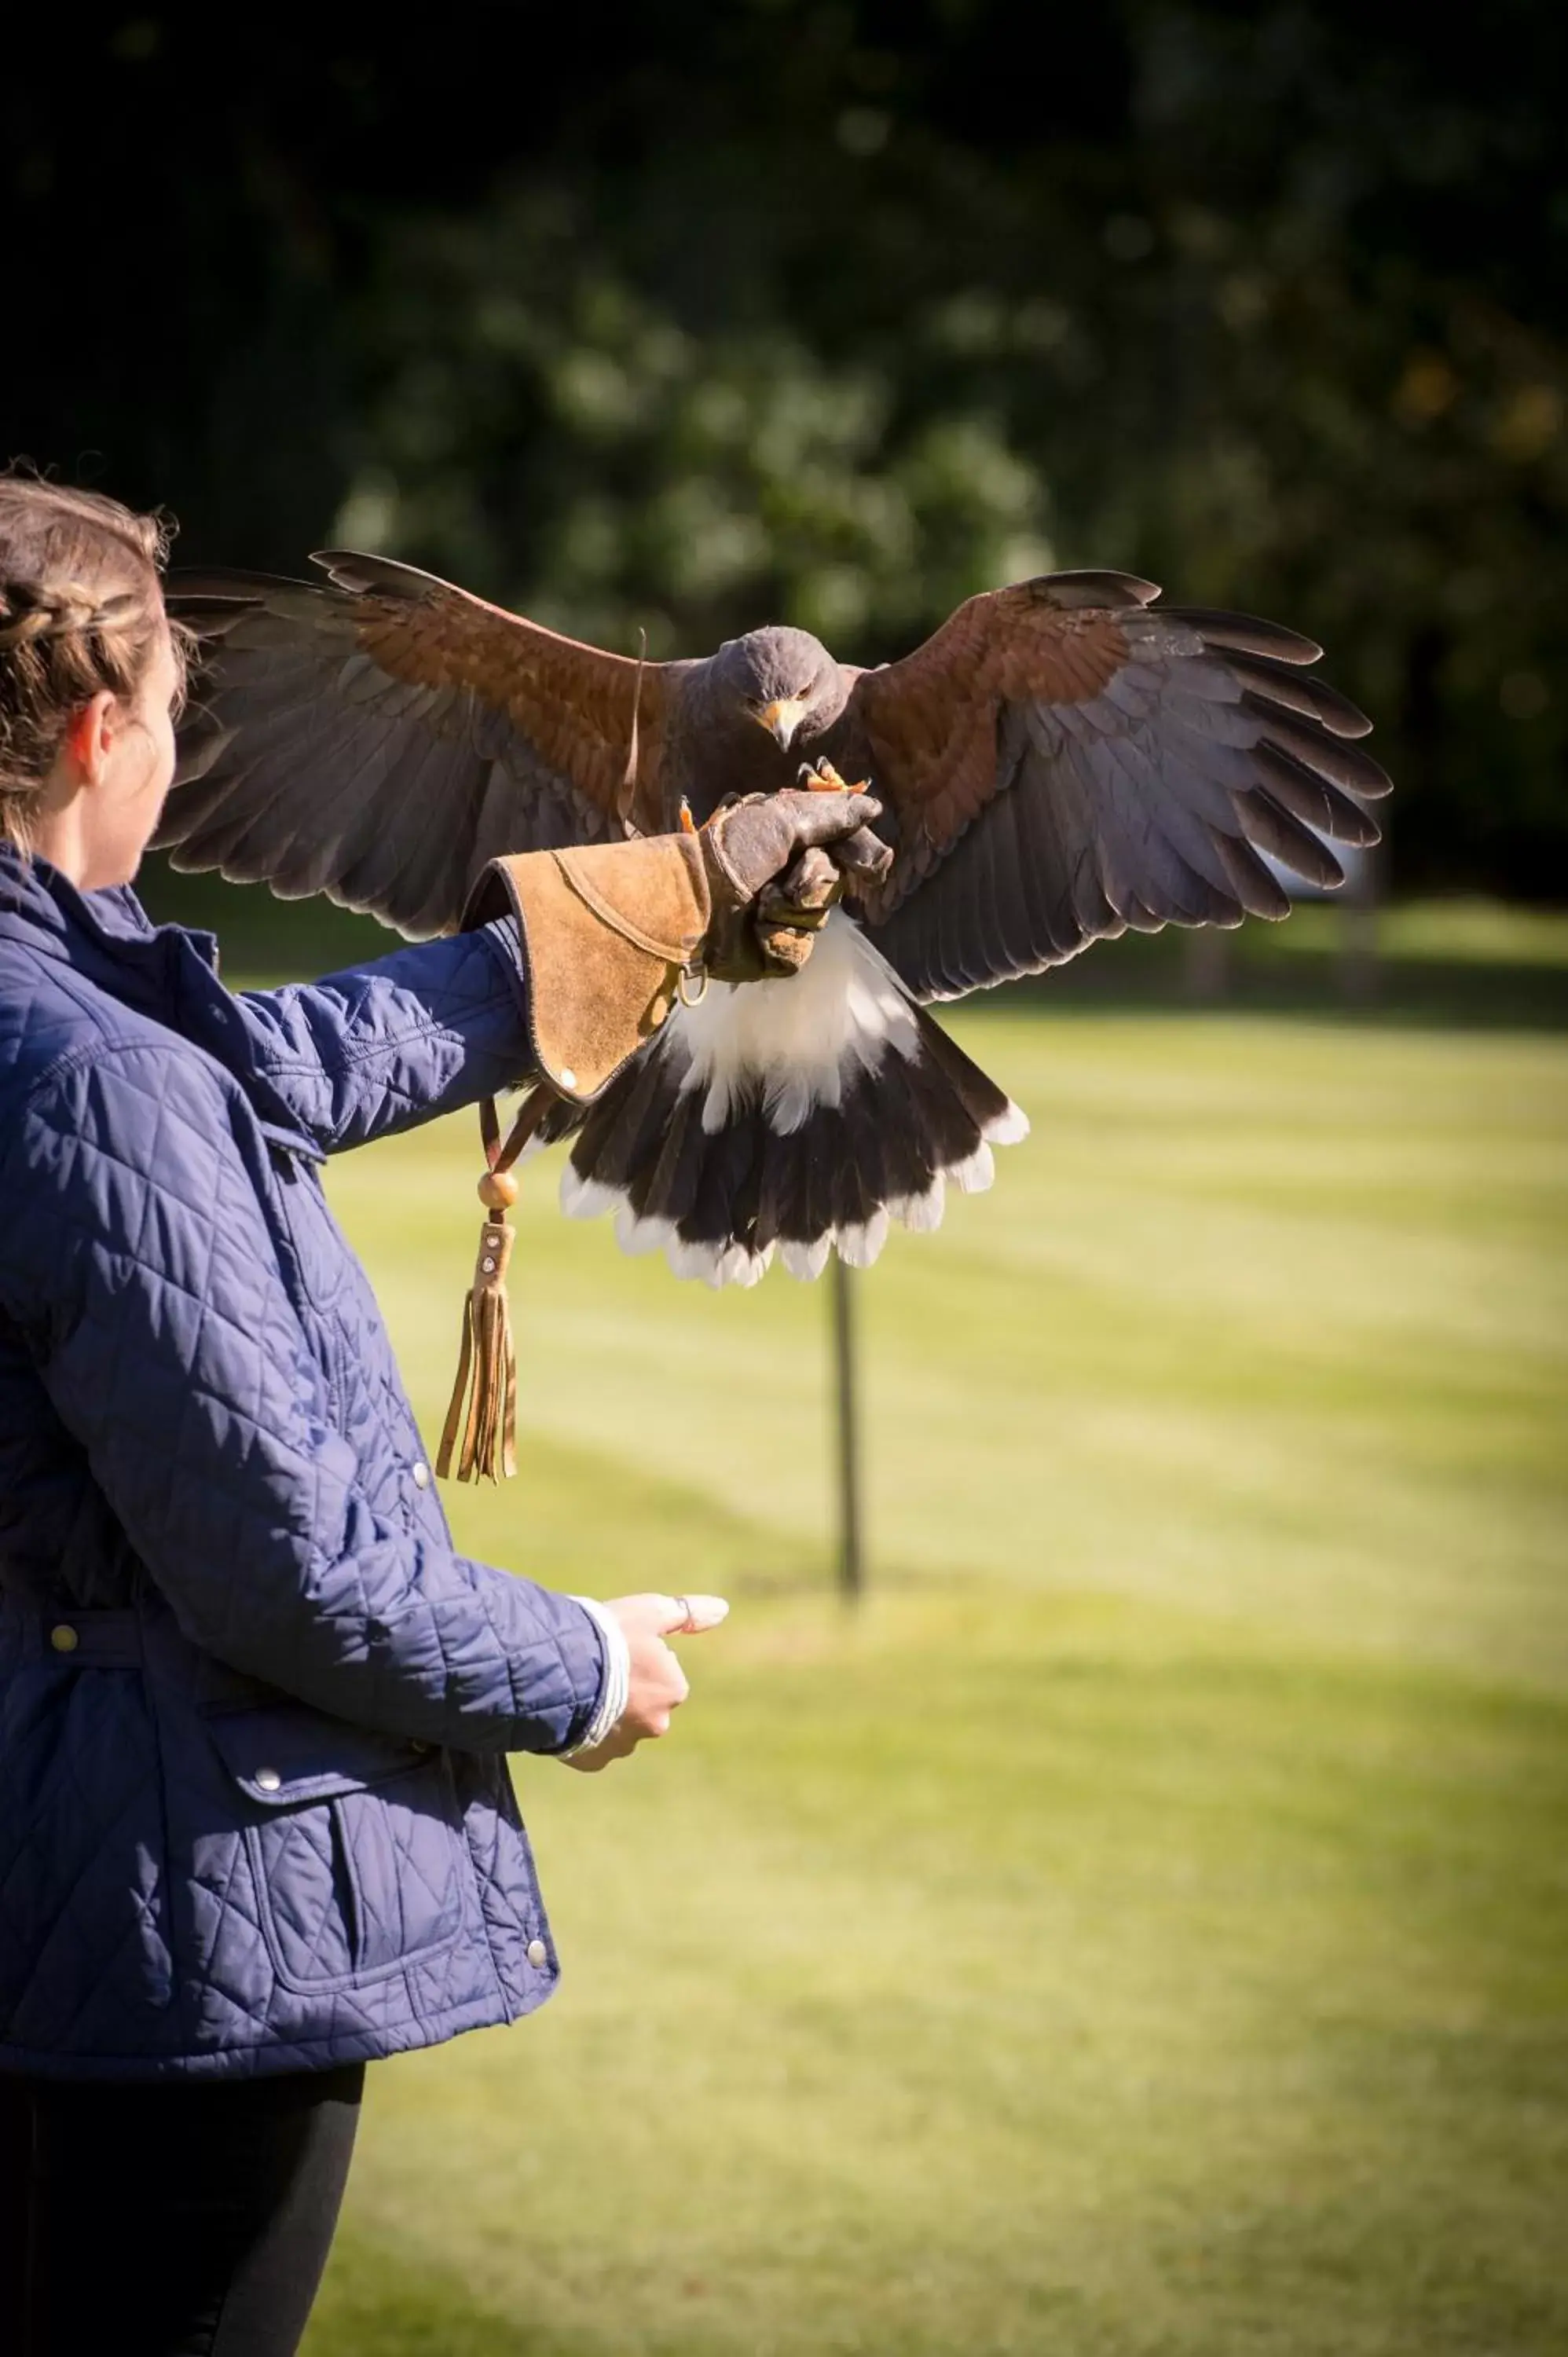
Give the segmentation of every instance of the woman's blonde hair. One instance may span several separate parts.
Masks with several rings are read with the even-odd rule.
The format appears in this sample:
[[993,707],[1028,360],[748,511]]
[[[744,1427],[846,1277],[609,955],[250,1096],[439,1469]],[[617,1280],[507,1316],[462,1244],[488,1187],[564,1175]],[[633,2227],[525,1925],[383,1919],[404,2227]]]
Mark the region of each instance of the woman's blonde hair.
[[[170,536],[166,524],[98,493],[60,486],[16,469],[0,475],[0,839],[27,850],[44,788],[73,716],[103,690],[129,703],[139,690],[166,624],[160,576]],[[171,633],[183,680],[187,639],[177,628]]]

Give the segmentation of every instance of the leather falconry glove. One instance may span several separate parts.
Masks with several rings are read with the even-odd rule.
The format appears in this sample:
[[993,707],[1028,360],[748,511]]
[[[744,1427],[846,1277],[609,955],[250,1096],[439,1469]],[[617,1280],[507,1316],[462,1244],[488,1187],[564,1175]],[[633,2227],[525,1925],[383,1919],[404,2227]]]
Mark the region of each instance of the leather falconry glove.
[[[471,894],[462,923],[471,927],[510,909],[516,914],[529,970],[532,1021],[538,1070],[554,1091],[582,1103],[591,1100],[666,1018],[678,989],[688,997],[698,995],[706,979],[748,981],[795,971],[804,955],[770,946],[792,923],[804,946],[826,912],[827,892],[820,869],[796,871],[801,855],[825,849],[837,867],[870,874],[886,866],[892,855],[868,830],[882,806],[865,794],[790,789],[725,804],[696,832],[505,857],[490,862]],[[759,913],[758,898],[779,878],[789,879],[782,896]],[[766,914],[766,942],[757,930],[758,914]]]
[[667,1018],[678,994],[693,1003],[709,980],[745,981],[797,971],[846,872],[878,873],[893,856],[868,830],[882,807],[873,797],[847,791],[794,789],[726,804],[696,832],[497,858],[486,866],[470,894],[461,923],[467,929],[512,911],[529,972],[530,1020],[538,1076],[504,1140],[493,1099],[479,1105],[487,1168],[478,1189],[487,1211],[462,1329],[459,1368],[436,1459],[437,1473],[467,1480],[515,1473],[516,1361],[504,1282],[515,1236],[505,1216],[519,1189],[510,1167],[558,1098],[588,1103]]
[[768,885],[758,898],[754,926],[763,953],[765,974],[798,971],[811,952],[812,935],[821,930],[849,877],[882,876],[892,862],[892,850],[866,826],[826,849],[815,845],[802,852],[789,869]]
[[[705,953],[706,967],[714,979],[731,982],[758,980],[798,971],[810,952],[811,935],[821,929],[846,871],[876,873],[889,864],[892,855],[863,821],[879,813],[880,804],[860,793],[848,793],[847,803],[861,806],[862,819],[846,834],[842,823],[845,794],[815,788],[747,797],[721,807],[697,834],[707,863],[715,911]],[[720,877],[735,896],[735,908],[725,915]],[[818,823],[826,806],[827,823]]]
[[831,852],[818,846],[803,851],[787,871],[766,887],[757,901],[753,928],[765,972],[798,971],[811,952],[813,940],[843,890],[844,872]]

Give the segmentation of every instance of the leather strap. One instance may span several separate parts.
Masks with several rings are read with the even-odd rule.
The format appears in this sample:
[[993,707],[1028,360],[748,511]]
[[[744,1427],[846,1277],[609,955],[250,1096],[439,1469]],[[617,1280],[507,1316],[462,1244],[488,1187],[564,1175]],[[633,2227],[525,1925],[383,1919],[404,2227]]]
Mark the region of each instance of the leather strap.
[[531,1083],[503,1143],[498,1107],[494,1097],[482,1098],[479,1104],[481,1136],[488,1167],[491,1172],[508,1171],[533,1135],[553,1103],[558,1101],[560,1092],[541,1077]]

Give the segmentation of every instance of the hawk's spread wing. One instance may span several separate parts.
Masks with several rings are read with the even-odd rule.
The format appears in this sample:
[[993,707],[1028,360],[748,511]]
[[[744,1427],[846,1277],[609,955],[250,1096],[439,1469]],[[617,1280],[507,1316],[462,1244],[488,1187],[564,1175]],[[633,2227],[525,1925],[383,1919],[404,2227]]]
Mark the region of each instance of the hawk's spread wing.
[[[317,558],[329,580],[317,587],[240,574],[174,577],[168,608],[208,641],[206,675],[181,735],[180,762],[156,840],[182,869],[216,869],[235,881],[266,881],[285,899],[321,893],[422,938],[456,925],[472,877],[490,856],[618,836],[632,823],[657,825],[661,733],[671,668],[636,662],[560,636],[414,569],[382,558],[334,553]],[[635,803],[628,787],[635,709],[638,743]]]
[[1094,940],[1174,923],[1236,925],[1246,912],[1280,918],[1291,904],[1260,852],[1317,885],[1337,885],[1343,874],[1323,838],[1368,846],[1380,833],[1358,799],[1388,791],[1386,773],[1350,742],[1371,725],[1344,698],[1304,671],[1322,651],[1274,625],[1235,615],[1154,608],[1156,587],[1121,574],[1051,575],[969,600],[908,659],[859,674],[829,747],[846,776],[868,775],[897,827],[897,863],[864,909],[879,946],[920,997],[948,997],[1063,962]]

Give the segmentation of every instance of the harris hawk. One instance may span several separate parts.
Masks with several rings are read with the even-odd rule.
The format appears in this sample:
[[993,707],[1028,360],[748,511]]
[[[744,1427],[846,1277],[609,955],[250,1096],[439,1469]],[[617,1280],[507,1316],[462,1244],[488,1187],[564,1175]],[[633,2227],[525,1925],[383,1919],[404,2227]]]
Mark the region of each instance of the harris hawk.
[[1322,888],[1343,881],[1329,843],[1369,846],[1379,832],[1363,803],[1389,791],[1389,778],[1358,744],[1371,724],[1311,670],[1322,650],[1279,625],[1236,614],[1162,606],[1156,586],[1122,573],[1060,572],[972,597],[908,656],[875,669],[843,663],[801,629],[762,627],[697,660],[647,664],[574,640],[407,565],[374,554],[318,554],[317,583],[225,573],[172,583],[169,608],[206,641],[206,688],[192,706],[158,836],[177,868],[265,883],[285,899],[321,893],[418,939],[455,928],[475,878],[492,856],[658,833],[709,815],[727,797],[792,786],[803,767],[870,783],[894,858],[880,877],[852,877],[798,976],[712,987],[698,1005],[682,1005],[591,1103],[553,1103],[537,1137],[573,1139],[561,1189],[568,1213],[613,1211],[627,1250],[663,1249],[676,1274],[750,1285],[778,1258],[797,1277],[819,1275],[832,1249],[854,1265],[875,1259],[892,1220],[918,1229],[939,1223],[946,1189],[989,1186],[993,1146],[1025,1135],[1025,1116],[934,1022],[928,1004],[1043,970],[1120,933],[1286,916],[1280,866]]

